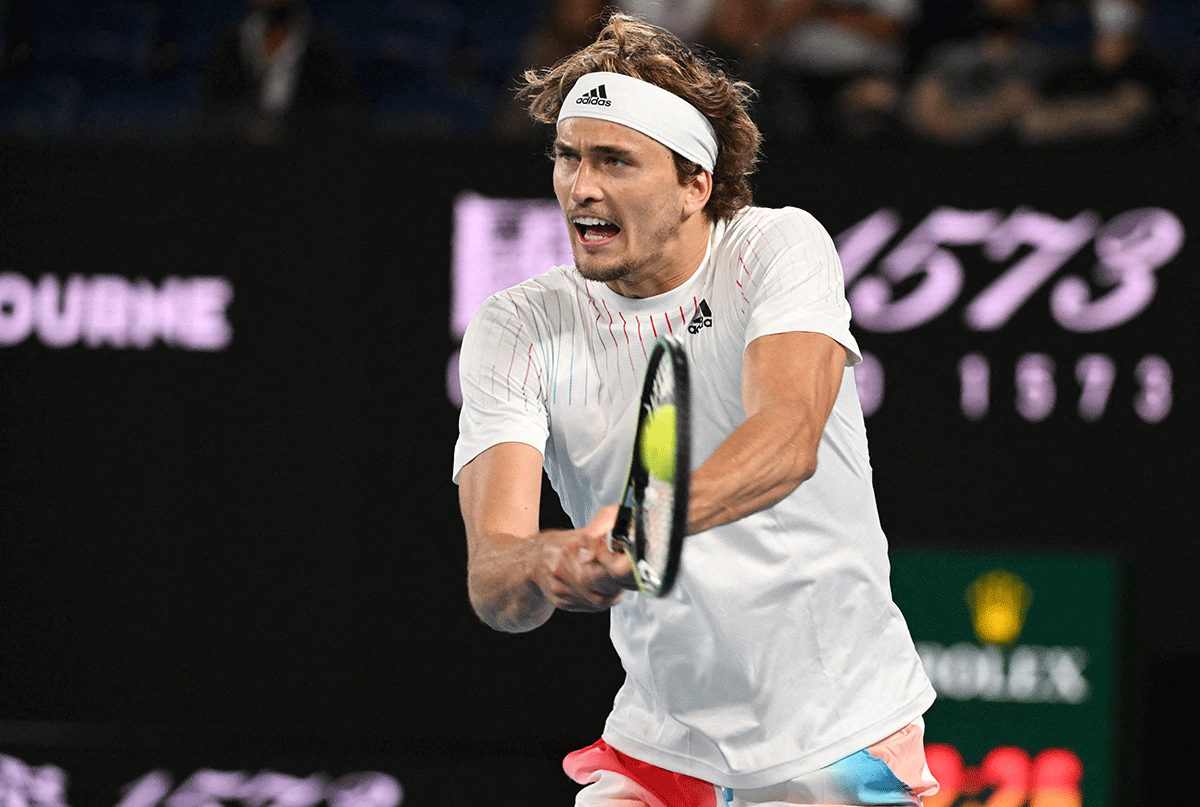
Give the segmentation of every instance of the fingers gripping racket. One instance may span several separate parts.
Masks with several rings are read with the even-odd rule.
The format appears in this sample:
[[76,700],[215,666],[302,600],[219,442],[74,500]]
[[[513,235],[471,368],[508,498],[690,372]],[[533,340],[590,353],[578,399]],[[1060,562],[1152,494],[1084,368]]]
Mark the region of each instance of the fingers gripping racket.
[[689,492],[690,462],[690,405],[687,361],[679,341],[672,337],[661,337],[655,344],[650,355],[641,397],[629,475],[610,541],[612,548],[619,547],[631,557],[636,583],[647,596],[664,597],[672,588],[679,572],[682,546],[686,531]]

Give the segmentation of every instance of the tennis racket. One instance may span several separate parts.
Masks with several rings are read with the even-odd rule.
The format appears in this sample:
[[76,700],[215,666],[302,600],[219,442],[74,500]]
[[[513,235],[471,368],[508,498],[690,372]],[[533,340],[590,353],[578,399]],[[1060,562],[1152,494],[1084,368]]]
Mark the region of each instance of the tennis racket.
[[686,533],[690,469],[690,404],[687,361],[679,341],[672,337],[661,337],[653,346],[645,374],[629,475],[609,543],[614,552],[618,547],[631,557],[635,580],[640,590],[649,596],[663,597],[671,590],[679,573],[682,545]]

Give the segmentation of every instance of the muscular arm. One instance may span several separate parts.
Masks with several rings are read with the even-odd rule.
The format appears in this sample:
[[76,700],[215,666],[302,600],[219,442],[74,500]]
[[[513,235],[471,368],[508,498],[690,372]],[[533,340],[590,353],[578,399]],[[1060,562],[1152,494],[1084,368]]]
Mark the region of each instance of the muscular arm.
[[1137,81],[1130,80],[1121,83],[1108,92],[1038,103],[1026,112],[1019,121],[1019,131],[1030,141],[1060,140],[1073,137],[1122,132],[1133,126],[1152,110],[1154,101],[1149,90]]
[[692,475],[688,530],[691,534],[733,521],[777,503],[816,472],[818,443],[839,391],[846,358],[845,348],[829,337],[818,333],[796,332],[759,337],[746,349],[741,390],[747,418]]
[[523,443],[502,443],[483,452],[463,468],[460,474],[460,503],[468,541],[468,587],[471,604],[483,622],[496,629],[509,632],[527,632],[545,623],[556,608],[575,611],[597,611],[607,609],[619,601],[622,590],[631,585],[629,561],[625,555],[609,552],[605,540],[614,520],[616,507],[605,508],[582,530],[539,530],[542,456],[538,450]]
[[989,136],[1009,125],[1036,101],[1032,89],[1014,80],[986,95],[960,100],[952,98],[941,81],[936,76],[924,76],[917,81],[910,98],[910,120],[915,128],[940,140],[960,142]]

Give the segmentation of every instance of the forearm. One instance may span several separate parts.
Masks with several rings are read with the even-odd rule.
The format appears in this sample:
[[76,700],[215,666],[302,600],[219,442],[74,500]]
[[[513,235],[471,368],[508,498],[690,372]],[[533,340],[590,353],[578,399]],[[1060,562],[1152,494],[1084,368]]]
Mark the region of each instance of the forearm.
[[809,423],[798,423],[768,407],[749,418],[734,431],[691,476],[688,521],[688,533],[696,533],[731,522],[774,505],[792,492],[816,471],[816,447],[820,436],[819,427]]
[[1030,110],[1021,118],[1021,132],[1031,140],[1060,139],[1077,135],[1107,134],[1118,132],[1134,123],[1151,108],[1150,98],[1143,89],[1133,84],[1126,84],[1108,94],[1099,94],[1040,104]]
[[847,355],[843,346],[825,334],[810,332],[787,332],[758,337],[747,347],[743,369],[743,404],[747,417],[691,476],[688,531],[694,533],[732,522],[778,503],[815,473],[820,439],[840,388]]
[[1010,86],[992,93],[985,97],[962,100],[951,99],[944,91],[927,83],[919,84],[913,95],[911,119],[916,128],[940,139],[954,141],[967,141],[998,131],[1009,124],[1028,103],[1029,92]]
[[607,541],[618,508],[614,505],[599,510],[587,526],[580,530],[546,530],[524,537],[492,532],[481,539],[478,535],[469,536],[468,589],[473,608],[484,622],[495,629],[507,632],[525,632],[543,625],[557,609],[584,612],[596,612],[609,609],[619,601],[624,590],[635,587],[628,555],[608,549]]
[[916,120],[918,127],[937,137],[948,140],[966,140],[994,131],[1006,125],[1011,116],[991,103],[989,100],[952,104],[948,103],[919,110]]
[[489,536],[485,542],[472,542],[477,548],[471,551],[468,566],[468,592],[473,609],[484,623],[497,630],[514,633],[530,631],[546,622],[554,611],[554,607],[535,580],[534,572],[540,536],[521,537],[513,536]]

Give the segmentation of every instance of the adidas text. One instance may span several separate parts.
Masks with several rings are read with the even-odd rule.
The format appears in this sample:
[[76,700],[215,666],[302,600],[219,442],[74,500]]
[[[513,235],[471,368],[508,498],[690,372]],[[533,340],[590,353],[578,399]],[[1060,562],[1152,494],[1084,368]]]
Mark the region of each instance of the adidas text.
[[712,327],[713,323],[712,312],[706,300],[702,300],[699,304],[695,314],[688,326],[689,333],[694,334],[700,333],[701,328]]
[[587,104],[605,106],[611,106],[611,100],[606,98],[601,98],[589,96],[585,96],[576,99],[576,104]]

